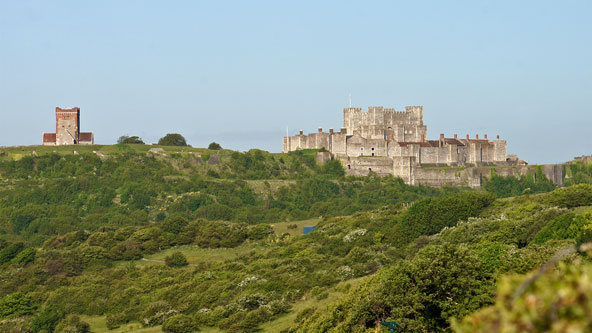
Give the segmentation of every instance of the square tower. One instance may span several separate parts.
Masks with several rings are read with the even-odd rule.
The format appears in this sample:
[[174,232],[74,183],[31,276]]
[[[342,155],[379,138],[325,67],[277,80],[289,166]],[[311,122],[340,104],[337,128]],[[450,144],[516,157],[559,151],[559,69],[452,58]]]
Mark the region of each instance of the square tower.
[[69,109],[62,109],[56,106],[56,145],[66,145],[77,144],[79,143],[80,129],[80,108],[76,107]]

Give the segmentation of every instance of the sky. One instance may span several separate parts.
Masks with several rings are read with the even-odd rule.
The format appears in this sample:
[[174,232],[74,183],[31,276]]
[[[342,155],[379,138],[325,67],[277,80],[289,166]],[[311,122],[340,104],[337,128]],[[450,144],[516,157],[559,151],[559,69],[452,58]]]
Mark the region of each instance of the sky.
[[404,110],[405,105],[423,105],[429,140],[444,134],[500,136],[508,142],[508,151],[531,163],[558,163],[592,152],[592,1],[200,1],[18,1],[0,0],[0,146],[41,144],[42,133],[55,131],[55,107],[81,107],[81,131],[94,131],[96,144],[113,144],[120,135],[137,135],[152,144],[167,133],[181,133],[193,147],[204,147],[214,140],[226,148],[244,151],[256,148],[280,153],[286,129],[292,136],[302,129],[306,132],[343,127],[343,108],[348,106],[350,93],[354,107],[384,106]]

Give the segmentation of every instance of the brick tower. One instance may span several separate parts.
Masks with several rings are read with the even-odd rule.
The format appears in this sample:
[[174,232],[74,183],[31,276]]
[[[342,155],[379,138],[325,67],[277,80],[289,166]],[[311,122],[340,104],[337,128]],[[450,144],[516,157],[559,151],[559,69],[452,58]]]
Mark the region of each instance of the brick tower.
[[56,106],[56,133],[43,133],[43,145],[63,145],[84,144],[82,145],[94,144],[94,136],[93,132],[80,132],[80,107],[74,107],[70,109],[63,109]]
[[79,143],[80,125],[80,108],[76,107],[69,109],[62,109],[56,106],[56,145],[66,145],[77,144]]

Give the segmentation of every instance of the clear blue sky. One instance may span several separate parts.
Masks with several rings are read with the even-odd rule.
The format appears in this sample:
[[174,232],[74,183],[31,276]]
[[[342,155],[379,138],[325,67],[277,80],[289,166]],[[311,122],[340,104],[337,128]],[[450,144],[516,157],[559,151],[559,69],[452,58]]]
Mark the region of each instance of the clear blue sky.
[[254,147],[279,152],[287,125],[293,135],[302,127],[306,132],[342,126],[342,109],[348,105],[348,96],[351,92],[354,106],[364,107],[379,105],[403,109],[405,105],[422,105],[430,139],[442,134],[499,134],[508,141],[508,151],[532,163],[562,162],[583,154],[592,154],[592,1],[234,1],[7,1],[0,1],[0,145],[28,145],[41,143],[41,133],[54,131],[55,107],[80,106],[82,131],[94,131],[97,143],[114,143],[121,134],[137,135],[152,143],[169,131],[183,134],[193,146],[204,146],[215,140],[227,148],[246,150]]

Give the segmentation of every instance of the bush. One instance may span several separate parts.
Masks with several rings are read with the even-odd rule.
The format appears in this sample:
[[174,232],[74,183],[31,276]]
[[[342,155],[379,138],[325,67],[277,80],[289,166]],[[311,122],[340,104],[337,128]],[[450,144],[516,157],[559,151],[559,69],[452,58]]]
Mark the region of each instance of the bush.
[[549,240],[558,240],[569,239],[578,240],[580,236],[584,231],[586,226],[592,225],[592,214],[581,215],[577,215],[573,213],[567,213],[560,216],[548,223],[535,235],[534,242],[537,244],[543,244]]
[[55,331],[57,333],[90,333],[90,326],[87,322],[82,321],[78,315],[69,315],[64,319],[56,326]]
[[118,140],[117,141],[118,144],[145,144],[142,139],[137,136],[127,136],[123,135],[125,136],[120,136]]
[[168,333],[187,333],[199,331],[199,330],[193,320],[189,316],[182,314],[171,316],[171,317],[165,320],[162,326],[162,331]]
[[13,263],[18,264],[26,264],[34,261],[35,260],[36,250],[33,248],[27,248],[22,251],[15,257],[12,260]]
[[322,167],[322,173],[335,177],[342,177],[345,175],[345,171],[342,164],[339,160],[332,160],[325,162]]
[[584,184],[575,185],[565,188],[560,188],[550,193],[549,198],[550,203],[562,207],[571,208],[575,207],[592,205],[592,185]]
[[247,238],[247,231],[245,225],[243,224],[224,222],[218,221],[220,222],[210,222],[200,226],[200,229],[196,237],[196,244],[201,247],[208,248],[220,248],[218,247],[230,248],[235,247],[243,243]]
[[159,145],[172,146],[187,146],[187,144],[185,138],[181,135],[177,133],[170,133],[159,139],[158,143]]
[[265,238],[274,233],[273,228],[270,226],[266,224],[259,224],[249,228],[248,233],[248,238],[252,240],[260,240]]
[[54,305],[48,305],[43,309],[39,315],[32,320],[32,327],[35,332],[53,332],[58,324],[65,316],[64,312],[59,309]]
[[213,142],[209,144],[208,149],[213,150],[220,150],[222,149],[221,145],[215,142]]
[[187,266],[188,264],[186,257],[180,252],[175,252],[169,256],[165,256],[165,262],[167,266],[172,267],[178,267]]
[[5,317],[12,315],[20,316],[34,313],[36,307],[32,300],[30,296],[20,292],[18,292],[8,295],[7,295],[0,299],[0,318]]
[[495,199],[494,195],[489,193],[475,192],[466,192],[442,197],[425,199],[415,203],[403,214],[400,226],[400,230],[402,234],[402,239],[406,244],[412,241],[416,238],[422,235],[431,235],[439,232],[445,227],[451,227],[456,225],[458,221],[465,220],[469,217],[476,216],[486,207],[490,205]]
[[174,216],[172,217],[166,218],[162,223],[162,225],[163,231],[175,234],[178,234],[182,232],[184,228],[188,225],[188,221],[184,218],[179,216]]

